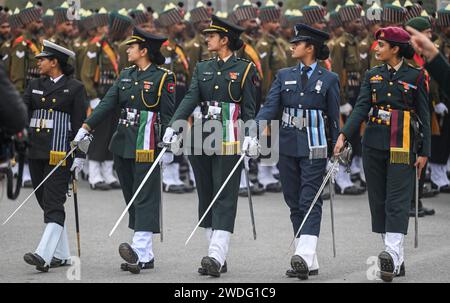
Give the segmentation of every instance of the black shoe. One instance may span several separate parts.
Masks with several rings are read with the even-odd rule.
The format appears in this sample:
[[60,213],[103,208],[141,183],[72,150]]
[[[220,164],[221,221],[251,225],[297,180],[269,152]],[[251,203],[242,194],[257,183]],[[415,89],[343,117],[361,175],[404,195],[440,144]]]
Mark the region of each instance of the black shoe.
[[114,181],[114,182],[108,184],[108,186],[112,189],[121,189],[121,186],[119,182],[118,181]]
[[189,193],[193,192],[195,189],[194,185],[193,187],[193,182],[190,180],[187,181],[189,182],[185,182],[184,187],[184,192]]
[[428,208],[424,207],[422,207],[422,211],[423,210],[425,216],[430,216],[435,215],[435,210],[433,209]]
[[[207,268],[201,267],[198,268],[198,273],[201,275],[208,275],[207,270]],[[223,266],[221,268],[220,273],[223,274],[221,273],[226,273],[227,271],[227,262],[225,261]]]
[[[409,215],[409,217],[415,217],[415,206],[414,208],[410,208]],[[418,217],[424,217],[425,215],[425,213],[423,209],[419,208],[418,213]]]
[[395,269],[394,262],[391,256],[388,252],[384,251],[379,254],[378,259],[380,271],[380,278],[385,282],[392,282],[393,279],[396,274],[394,273]]
[[450,185],[446,185],[444,186],[438,187],[435,183],[431,182],[431,188],[437,190],[439,191],[437,192],[444,193],[450,193]]
[[119,245],[119,253],[120,255],[127,263],[132,264],[138,264],[139,259],[137,254],[128,243],[123,243]]
[[356,174],[351,174],[350,179],[353,183],[354,183],[361,180],[360,173],[354,173]]
[[109,190],[112,188],[109,185],[102,181],[103,182],[98,182],[94,184],[90,184],[90,188],[93,190]]
[[436,188],[429,187],[424,185],[421,197],[424,198],[430,198],[435,196],[440,193],[439,192],[439,191],[436,186]]
[[396,277],[401,277],[405,276],[406,273],[405,268],[404,262],[403,262],[400,267],[400,269],[398,273],[397,272]]
[[[153,269],[154,267],[154,259],[150,260],[152,261],[146,262],[139,262],[138,264],[139,270],[138,274],[141,270],[149,269]],[[122,263],[121,266],[121,270],[124,271],[129,271],[133,273],[136,273],[136,269],[136,264]]]
[[335,186],[335,190],[336,194],[347,195],[360,195],[365,193],[363,192],[367,191],[363,188],[353,185],[342,190],[336,182]]
[[282,191],[282,187],[280,182],[275,182],[277,183],[272,183],[265,186],[265,190],[268,192],[270,192],[277,193]]
[[183,185],[168,185],[163,183],[163,190],[164,192],[180,194],[183,193],[185,193],[185,186]]
[[65,266],[69,266],[69,260],[62,260],[55,257],[53,257],[50,264],[50,268],[55,268]]
[[28,180],[23,182],[23,186],[21,187],[26,188],[31,188],[33,187],[32,182],[31,180]]
[[220,277],[221,273],[221,266],[219,262],[215,259],[211,257],[207,256],[201,260],[201,267],[206,270],[207,275],[209,275],[215,277]]
[[302,257],[298,255],[294,255],[291,259],[291,266],[293,270],[297,273],[297,277],[302,280],[307,280],[309,275],[309,270],[306,262]]
[[35,266],[38,271],[44,272],[48,272],[49,268],[49,266],[47,265],[45,265],[45,261],[39,255],[35,253],[28,253],[24,255],[24,260],[27,264]]
[[[288,269],[285,274],[286,274],[287,277],[291,278],[298,277],[298,273],[294,270],[292,269]],[[317,269],[315,270],[311,270],[308,275],[310,276],[314,276],[319,274],[319,270]]]

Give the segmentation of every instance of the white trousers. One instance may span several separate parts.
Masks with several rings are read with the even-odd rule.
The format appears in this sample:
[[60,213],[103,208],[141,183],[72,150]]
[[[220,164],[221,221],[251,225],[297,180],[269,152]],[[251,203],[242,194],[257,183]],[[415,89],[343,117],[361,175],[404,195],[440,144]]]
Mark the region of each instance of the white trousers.
[[139,262],[141,262],[145,263],[151,261],[154,257],[152,246],[152,241],[153,233],[151,232],[135,232],[133,238],[132,244],[131,246],[133,249],[137,254],[139,258]]

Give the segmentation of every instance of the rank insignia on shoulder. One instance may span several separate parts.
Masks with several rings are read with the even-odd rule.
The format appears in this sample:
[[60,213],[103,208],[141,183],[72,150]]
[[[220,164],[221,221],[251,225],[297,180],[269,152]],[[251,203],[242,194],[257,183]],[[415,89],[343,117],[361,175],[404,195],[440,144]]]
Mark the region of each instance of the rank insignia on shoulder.
[[237,80],[239,73],[235,72],[230,72],[229,75],[232,80]]
[[370,79],[370,83],[380,83],[383,79],[384,78],[380,75],[375,75],[377,76],[372,76]]
[[97,53],[95,52],[87,51],[87,53],[86,53],[89,59],[92,59],[97,57]]
[[345,47],[345,43],[343,42],[341,42],[339,43],[341,47]]
[[168,83],[167,87],[167,91],[170,93],[174,93],[175,91],[175,84],[173,83]]
[[360,53],[360,58],[362,59],[366,59],[368,54],[366,53]]
[[16,56],[20,59],[24,57],[25,53],[24,51],[18,51],[17,49],[16,54]]
[[194,43],[194,46],[197,48],[201,47],[200,46],[200,44],[196,43]]

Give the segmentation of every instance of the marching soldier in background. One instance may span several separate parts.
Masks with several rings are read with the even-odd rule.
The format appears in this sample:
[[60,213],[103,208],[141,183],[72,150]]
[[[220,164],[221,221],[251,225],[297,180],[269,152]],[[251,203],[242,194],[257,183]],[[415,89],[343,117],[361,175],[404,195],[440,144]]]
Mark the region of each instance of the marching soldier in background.
[[[37,65],[37,59],[34,57],[40,53],[41,47],[40,36],[42,32],[42,10],[40,6],[35,6],[29,2],[23,10],[21,10],[18,16],[25,29],[24,34],[14,40],[12,45],[10,67],[10,77],[12,82],[15,86],[19,93],[23,94],[30,81],[41,77]],[[23,185],[26,187],[31,187],[31,176],[30,176],[28,164],[25,164],[23,174]]]
[[[94,110],[108,90],[113,84],[119,73],[117,56],[110,41],[108,41],[108,28],[109,18],[106,10],[103,8],[92,17],[96,28],[96,36],[89,41],[82,67],[81,78],[85,86],[90,102],[90,109]],[[107,118],[103,119],[101,124],[97,127],[88,153],[89,177],[89,182],[92,189],[108,190],[112,188],[120,188],[120,185],[113,173],[112,153],[107,149],[117,124],[118,114],[112,111]]]
[[[73,20],[69,20],[67,15],[68,13],[68,5],[65,1],[61,6],[54,9],[54,16],[55,28],[56,30],[54,36],[49,39],[50,41],[55,43],[69,50],[74,51],[73,40],[73,33],[74,29]],[[69,59],[69,63],[76,68],[76,62],[72,62],[73,58]]]
[[3,45],[3,44],[9,40],[10,36],[11,29],[8,20],[9,13],[9,9],[8,8],[4,8],[0,6],[0,49]]
[[[424,71],[408,65],[405,59],[413,58],[414,50],[409,43],[410,35],[400,27],[387,27],[379,30],[376,34],[378,44],[376,48],[377,58],[384,63],[368,71],[365,76],[356,105],[340,134],[334,149],[335,154],[341,151],[345,140],[360,131],[360,124],[370,116],[363,138],[363,157],[372,221],[372,231],[381,234],[385,248],[378,256],[380,267],[380,276],[383,281],[390,282],[396,276],[405,275],[404,254],[404,238],[408,229],[410,202],[413,196],[415,179],[420,175],[430,153],[430,143],[431,139],[429,103],[425,82]],[[414,165],[418,171],[416,176]]]
[[[335,41],[339,38],[344,34],[344,30],[343,25],[338,12],[341,6],[339,5],[338,4],[334,11],[330,12],[329,17],[329,21],[328,26],[330,30],[330,39],[327,44],[331,52],[335,45]],[[331,65],[330,68],[331,70]]]
[[[441,103],[439,94],[438,85],[434,80],[430,78],[427,72],[425,70],[425,82],[430,102],[429,105],[431,116],[431,125],[434,125],[431,130],[432,136],[440,133],[436,114],[432,105]],[[432,37],[432,26],[428,18],[420,17],[413,17],[405,23],[405,26],[409,26],[425,34],[430,40]],[[425,176],[427,167],[426,165],[419,180],[419,191],[418,212],[418,216],[422,217],[426,215],[434,215],[436,210],[423,207],[422,199],[424,190]],[[424,67],[425,61],[421,56],[416,53],[412,59],[407,61],[409,64],[420,69]],[[415,198],[411,199],[410,217],[415,217]]]
[[197,63],[200,61],[212,58],[213,54],[208,51],[206,40],[202,31],[209,27],[211,17],[206,6],[201,2],[199,1],[194,9],[190,10],[190,20],[195,30],[195,35],[193,39],[185,43],[185,53],[187,58],[189,62],[189,73],[191,76]]
[[[72,78],[74,70],[72,66],[67,63],[69,57],[74,57],[75,53],[63,47],[46,40],[43,43],[44,49],[37,56],[39,72],[43,77],[36,79],[30,80],[23,99],[28,108],[30,120],[30,147],[28,156],[33,186],[35,189],[59,162],[64,159],[70,148],[70,143],[74,136],[74,132],[80,127],[85,117],[85,105],[86,93],[81,82]],[[24,255],[25,262],[36,267],[38,271],[47,272],[50,267],[57,267],[70,263],[70,253],[65,220],[64,205],[72,170],[76,176],[83,165],[85,155],[78,152],[73,160],[70,156],[35,193],[37,200],[44,213],[45,230],[35,253],[28,253]]]
[[[164,63],[164,58],[160,52],[161,45],[166,39],[135,28],[131,37],[126,43],[130,47],[127,51],[129,61],[137,64],[123,70],[118,78],[97,107],[79,130],[74,141],[78,142],[89,132],[96,129],[106,119],[119,108],[121,113],[117,128],[110,145],[110,149],[114,155],[114,163],[117,170],[126,204],[130,201],[158,154],[158,143],[174,111],[175,93],[174,75],[169,71],[157,66]],[[161,188],[159,168],[158,166],[145,184],[133,204],[129,209],[129,222],[128,227],[134,231],[133,239],[131,245],[127,243],[120,244],[119,249],[120,256],[127,262],[121,265],[122,269],[138,275],[142,269],[149,269],[154,267],[154,257],[152,245],[153,234],[160,232],[159,208]]]
[[287,57],[286,66],[291,67],[297,65],[298,63],[297,59],[292,57],[290,54],[292,53],[292,45],[290,42],[295,35],[294,31],[294,27],[298,24],[303,23],[303,16],[300,10],[286,10],[284,14],[281,18],[280,27],[281,25],[281,34],[279,39],[285,50]]
[[[450,162],[450,115],[449,111],[450,105],[450,96],[446,95],[440,88],[439,92],[440,102],[433,104],[436,117],[438,121],[439,135],[436,134],[432,136],[432,149],[430,161],[431,176],[432,188],[438,189],[442,193],[450,193],[450,179],[449,179],[446,165],[448,160]],[[450,4],[446,7],[441,9],[437,12],[438,16],[438,25],[441,30],[440,36],[436,43],[439,50],[450,63]]]
[[133,26],[133,21],[129,15],[126,9],[122,8],[109,14],[109,40],[117,57],[117,59],[119,70],[123,69],[129,65],[127,53],[127,47],[125,40],[131,35]]
[[130,17],[133,19],[133,25],[138,28],[151,33],[155,33],[156,30],[154,25],[151,8],[146,8],[141,2],[137,7],[129,12]]
[[42,17],[43,27],[43,33],[42,38],[48,40],[53,37],[56,31],[55,28],[56,24],[55,23],[54,11],[50,8],[45,11],[45,12]]
[[363,76],[365,72],[370,69],[381,63],[375,57],[375,48],[377,44],[377,40],[375,38],[375,34],[378,29],[381,28],[382,22],[381,18],[383,9],[375,2],[371,7],[367,9],[366,14],[364,19],[366,24],[364,25],[368,28],[368,33],[367,37],[360,42],[359,46],[361,65],[361,73]]
[[[172,3],[165,6],[164,11],[160,14],[158,19],[160,24],[166,31],[168,35],[168,39],[161,48],[161,52],[166,59],[163,66],[174,73],[176,81],[176,109],[187,92],[187,87],[189,80],[189,63],[188,58],[182,46],[182,34],[186,27],[183,21],[182,10]],[[185,184],[180,177],[180,166],[187,160],[181,155],[176,155],[172,163],[165,163],[163,174],[163,188],[165,192],[179,193],[192,192],[194,188],[191,184]]]
[[[239,50],[243,45],[243,41],[239,37],[243,30],[232,23],[219,18],[213,15],[210,27],[204,31],[207,33],[208,50],[217,52],[218,57],[198,63],[192,78],[190,89],[172,118],[163,138],[163,142],[170,145],[178,139],[173,128],[177,120],[187,120],[197,105],[202,105],[202,119],[196,120],[192,127],[192,134],[196,133],[194,129],[217,119],[223,126],[223,138],[214,146],[206,146],[203,139],[210,135],[209,131],[201,131],[202,138],[200,146],[194,144],[196,140],[192,138],[194,142],[185,142],[191,149],[190,161],[194,170],[199,201],[199,218],[201,218],[239,158],[241,144],[236,123],[240,119],[246,121],[254,118],[255,112],[255,89],[253,81],[257,75],[253,63],[236,57],[233,52]],[[228,253],[230,237],[233,232],[237,208],[240,174],[235,172],[231,178],[216,202],[199,226],[206,229],[207,240],[209,245],[207,256],[202,259],[201,266],[198,271],[201,275],[207,275],[218,277],[227,270],[226,258]]]
[[[262,37],[258,41],[256,47],[260,55],[264,78],[262,82],[262,104],[264,104],[271,85],[278,71],[287,66],[287,55],[284,48],[277,38],[280,33],[280,23],[281,11],[280,7],[269,0],[265,5],[261,7],[259,16],[263,33]],[[278,170],[275,165],[269,166],[258,164],[258,182],[263,185],[265,190],[271,192],[281,192],[281,184],[274,176],[274,174],[278,174]],[[270,135],[270,131],[268,131],[268,135]]]
[[[338,74],[340,81],[340,93],[341,103],[340,107],[341,117],[345,120],[350,114],[358,96],[360,85],[360,59],[359,48],[357,38],[358,33],[361,29],[361,6],[355,5],[352,1],[348,1],[345,5],[340,8],[338,12],[344,28],[345,32],[341,37],[336,40],[331,55],[332,67],[332,71]],[[350,176],[346,171],[344,166],[340,163],[339,171],[336,178],[336,191],[338,194],[351,195],[358,195],[364,193],[365,189],[356,185],[350,180]],[[358,165],[359,171],[362,171],[361,160],[361,154],[360,133],[355,133],[353,137],[348,139],[352,144],[354,152],[353,162]]]
[[383,26],[395,26],[400,27],[402,26],[406,16],[407,11],[401,4],[399,0],[396,0],[392,3],[386,3],[383,7],[382,14],[382,18]]
[[10,76],[10,72],[12,53],[12,46],[18,37],[22,35],[24,31],[24,26],[23,28],[22,22],[19,17],[19,11],[17,7],[12,14],[7,17],[7,21],[11,29],[10,34],[10,38],[4,42],[0,48],[0,53],[1,59],[5,66],[5,70],[7,75],[11,78]]
[[[90,41],[97,35],[96,28],[94,21],[93,15],[91,11],[80,9],[80,19],[77,23],[79,28],[79,35],[74,41],[74,50],[76,54],[76,78],[81,80],[81,73],[88,46]],[[88,165],[85,166],[87,169]]]

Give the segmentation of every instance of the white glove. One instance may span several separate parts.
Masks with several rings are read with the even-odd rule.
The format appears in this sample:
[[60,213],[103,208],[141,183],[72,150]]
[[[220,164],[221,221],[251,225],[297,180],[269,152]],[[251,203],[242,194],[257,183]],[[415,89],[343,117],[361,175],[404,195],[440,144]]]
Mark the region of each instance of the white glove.
[[250,157],[255,159],[259,157],[260,153],[260,146],[257,139],[247,136],[245,138],[244,136],[244,141],[242,145],[242,151],[246,153],[246,155]]
[[99,98],[95,98],[95,99],[90,100],[90,106],[93,110],[94,109],[97,107],[101,100]]
[[170,127],[167,127],[164,135],[162,140],[164,145],[169,147],[170,150],[175,151],[179,149],[181,143],[177,134],[176,134],[174,129]]
[[340,113],[346,116],[349,116],[353,108],[351,104],[347,103],[345,104],[340,106]]
[[70,170],[73,172],[74,172],[75,179],[78,180],[78,176],[80,172],[83,168],[85,161],[85,159],[83,158],[74,158],[74,160]]
[[443,103],[441,102],[437,104],[434,107],[434,109],[435,113],[442,116],[446,114],[447,112],[448,114],[448,109],[446,105]]
[[74,139],[71,143],[72,146],[77,146],[79,150],[80,150],[85,153],[87,153],[91,140],[92,142],[92,138],[89,134],[89,131],[82,127],[78,130],[78,131]]
[[172,163],[174,159],[174,156],[172,152],[165,152],[161,159],[162,163],[167,165],[168,164]]

